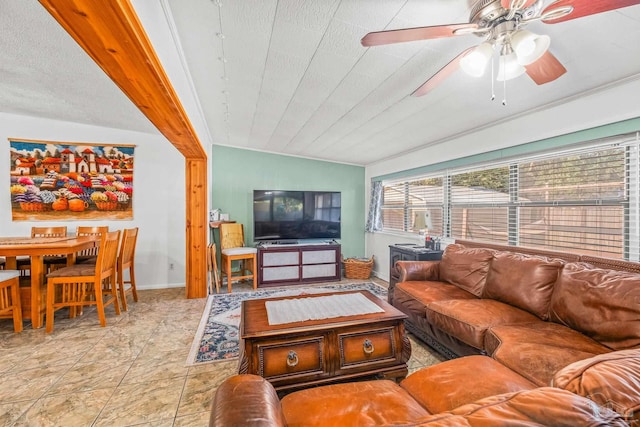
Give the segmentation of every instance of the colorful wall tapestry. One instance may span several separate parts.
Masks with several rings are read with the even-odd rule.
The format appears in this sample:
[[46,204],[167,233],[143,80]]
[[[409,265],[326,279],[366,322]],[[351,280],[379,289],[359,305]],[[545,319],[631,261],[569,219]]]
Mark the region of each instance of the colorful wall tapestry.
[[134,145],[115,145],[21,140],[9,139],[10,147],[10,190],[13,221],[23,221],[44,220],[49,221],[72,220],[129,220],[133,218],[132,200],[133,194]]

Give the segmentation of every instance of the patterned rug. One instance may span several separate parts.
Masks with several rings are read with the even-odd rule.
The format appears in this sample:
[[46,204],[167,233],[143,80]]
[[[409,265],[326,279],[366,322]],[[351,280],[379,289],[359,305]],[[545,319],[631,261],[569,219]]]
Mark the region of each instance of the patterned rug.
[[304,295],[340,291],[361,290],[367,290],[385,300],[387,296],[387,289],[382,286],[372,283],[358,283],[356,284],[346,284],[324,285],[299,288],[282,288],[225,294],[210,295],[204,310],[203,316],[195,336],[187,361],[188,367],[197,364],[236,359],[239,355],[239,325],[242,300],[267,298],[279,296]]

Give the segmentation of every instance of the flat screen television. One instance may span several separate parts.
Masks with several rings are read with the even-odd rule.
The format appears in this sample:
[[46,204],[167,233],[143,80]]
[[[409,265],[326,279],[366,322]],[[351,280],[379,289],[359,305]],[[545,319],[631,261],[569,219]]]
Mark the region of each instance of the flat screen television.
[[269,242],[275,241],[284,243],[301,240],[322,239],[339,239],[341,235],[341,193],[329,191],[293,191],[271,190],[254,190],[253,199],[254,240],[258,242]]

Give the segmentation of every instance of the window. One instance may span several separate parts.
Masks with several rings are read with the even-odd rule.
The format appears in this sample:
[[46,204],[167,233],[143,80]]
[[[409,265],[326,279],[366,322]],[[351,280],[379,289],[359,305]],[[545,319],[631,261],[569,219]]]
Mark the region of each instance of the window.
[[457,239],[465,239],[534,247],[638,261],[640,241],[639,200],[640,169],[638,163],[638,143],[632,135],[625,135],[611,140],[576,149],[485,164],[474,168],[445,170],[440,176],[415,177],[410,180],[383,183],[383,230],[419,233],[426,228],[430,234]]
[[444,221],[443,210],[444,191],[443,182],[443,177],[425,177],[412,181],[385,185],[383,189],[383,204],[382,208],[384,229],[399,231],[406,231],[418,233],[427,230],[431,234],[442,234]]
[[518,168],[519,195],[520,199],[519,244],[617,258],[625,258],[625,213],[628,202],[626,189],[627,181],[627,147],[617,147],[572,154],[520,164]]
[[501,167],[451,174],[450,201],[451,211],[450,236],[456,238],[491,241],[508,244],[509,224],[510,190],[509,168],[505,166]]

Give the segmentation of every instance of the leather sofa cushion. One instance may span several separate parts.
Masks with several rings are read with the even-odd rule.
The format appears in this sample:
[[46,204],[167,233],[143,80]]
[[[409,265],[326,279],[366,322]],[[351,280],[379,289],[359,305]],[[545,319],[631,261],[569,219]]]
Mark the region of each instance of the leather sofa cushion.
[[454,415],[464,416],[466,423],[454,424],[441,424],[439,425],[476,426],[540,426],[571,427],[582,426],[621,427],[627,425],[620,415],[606,408],[599,407],[589,400],[564,390],[550,387],[539,388],[492,396],[455,409],[450,412]]
[[554,374],[571,363],[597,355],[610,352],[608,348],[574,330],[558,324],[539,320],[529,324],[505,325],[496,326],[487,331],[485,338],[485,348],[488,354],[507,367],[539,386],[550,386]]
[[363,426],[396,425],[413,422],[417,419],[427,416],[429,412],[413,399],[410,394],[393,381],[387,380],[368,381],[343,383],[305,389],[287,395],[281,400],[282,410],[286,419],[288,427],[341,426]]
[[520,308],[534,314],[545,321],[549,319],[549,309],[553,288],[563,264],[561,260],[553,260],[543,257],[507,252],[497,252],[491,263],[483,293],[483,298],[495,299]]
[[609,407],[625,417],[627,421],[640,425],[640,348],[630,350],[622,350],[596,356],[575,362],[563,368],[554,375],[552,385],[588,398],[600,405]]
[[585,263],[570,263],[565,265],[554,288],[551,304],[550,320],[568,326],[615,350],[621,350],[640,346],[640,274],[597,268]]
[[525,323],[540,321],[537,317],[528,312],[501,302],[489,299],[469,299],[465,300],[450,300],[436,301],[429,304],[426,309],[427,320],[435,327],[467,344],[480,350],[484,350],[484,340],[485,332],[493,326],[502,324]]
[[410,375],[400,383],[401,387],[408,391],[412,397],[433,414],[449,411],[462,405],[493,395],[535,388],[534,384],[487,356],[476,355],[450,360],[421,369]]
[[494,251],[492,250],[480,248],[464,248],[463,246],[455,244],[450,244],[445,249],[440,264],[439,272],[441,280],[451,283],[473,294],[478,297],[480,297],[484,288],[490,263],[493,257]]
[[402,282],[397,284],[393,292],[393,305],[405,312],[410,311],[406,314],[413,314],[419,317],[426,317],[426,306],[435,301],[454,299],[477,299],[474,295],[454,285],[442,282],[432,281],[426,281],[424,282]]

